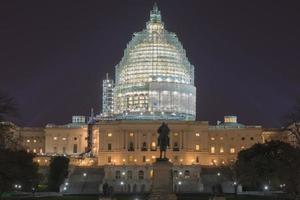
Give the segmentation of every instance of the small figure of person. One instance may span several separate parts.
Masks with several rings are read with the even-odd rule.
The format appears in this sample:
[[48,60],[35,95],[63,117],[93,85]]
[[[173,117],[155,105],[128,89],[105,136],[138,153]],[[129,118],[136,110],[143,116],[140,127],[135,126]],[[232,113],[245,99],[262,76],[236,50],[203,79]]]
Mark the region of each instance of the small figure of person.
[[109,192],[108,193],[109,197],[112,198],[114,190],[113,186],[109,186],[108,189]]
[[108,192],[109,187],[107,183],[105,182],[102,187],[104,197],[107,197],[108,195],[108,194],[109,190]]

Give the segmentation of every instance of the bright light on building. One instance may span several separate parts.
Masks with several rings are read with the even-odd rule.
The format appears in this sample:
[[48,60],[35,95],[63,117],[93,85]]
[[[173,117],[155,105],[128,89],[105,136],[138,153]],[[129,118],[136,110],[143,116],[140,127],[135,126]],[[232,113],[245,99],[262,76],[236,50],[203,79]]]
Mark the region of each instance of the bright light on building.
[[83,173],[83,176],[86,177],[87,175],[87,173]]
[[268,190],[269,188],[268,184],[267,186],[266,184],[264,187],[264,190]]

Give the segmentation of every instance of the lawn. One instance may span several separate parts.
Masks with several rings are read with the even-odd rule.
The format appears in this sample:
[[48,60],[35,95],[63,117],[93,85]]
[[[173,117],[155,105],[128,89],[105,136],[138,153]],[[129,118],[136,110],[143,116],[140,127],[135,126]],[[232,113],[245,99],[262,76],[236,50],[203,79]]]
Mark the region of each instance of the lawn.
[[[85,195],[80,195],[72,196],[74,195],[70,196],[46,197],[32,198],[28,197],[22,199],[27,200],[98,200],[99,198],[98,196],[94,195],[87,196]],[[226,195],[226,200],[274,200],[274,197],[268,196],[258,196],[240,195],[236,197],[233,195]],[[178,200],[209,200],[209,194],[205,194],[201,193],[203,194],[184,194],[178,195]],[[131,195],[117,194],[119,195],[115,195],[114,199],[119,200],[145,200],[147,199],[147,195],[137,195],[129,194]],[[9,200],[18,199],[20,198],[8,198]]]

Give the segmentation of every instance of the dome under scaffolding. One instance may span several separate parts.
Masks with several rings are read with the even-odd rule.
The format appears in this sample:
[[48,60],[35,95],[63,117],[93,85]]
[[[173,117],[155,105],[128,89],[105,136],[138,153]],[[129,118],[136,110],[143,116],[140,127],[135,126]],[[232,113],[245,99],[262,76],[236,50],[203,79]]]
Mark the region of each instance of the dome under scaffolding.
[[186,56],[186,53],[176,35],[165,30],[164,25],[162,21],[160,12],[155,4],[150,14],[150,20],[146,23],[146,28],[142,31],[134,34],[132,39],[128,44],[123,57],[119,64],[115,68],[115,86],[113,92],[113,113],[116,119],[172,120],[195,120],[196,110],[196,89],[194,85],[194,66],[190,64]]

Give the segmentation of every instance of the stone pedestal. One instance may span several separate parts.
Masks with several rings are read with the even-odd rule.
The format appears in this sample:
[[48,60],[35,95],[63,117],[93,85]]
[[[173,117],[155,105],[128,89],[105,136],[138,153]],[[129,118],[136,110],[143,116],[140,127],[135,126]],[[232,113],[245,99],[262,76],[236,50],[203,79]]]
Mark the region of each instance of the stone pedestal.
[[149,197],[149,200],[176,200],[177,198],[175,194],[173,192],[173,185],[172,170],[173,164],[171,163],[166,159],[157,159],[155,163],[153,165],[153,169],[152,190]]

